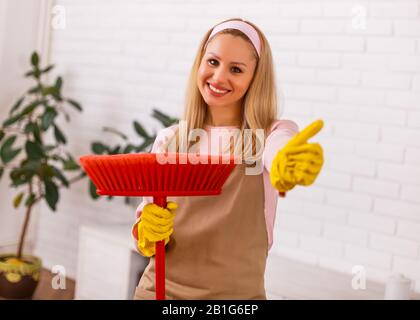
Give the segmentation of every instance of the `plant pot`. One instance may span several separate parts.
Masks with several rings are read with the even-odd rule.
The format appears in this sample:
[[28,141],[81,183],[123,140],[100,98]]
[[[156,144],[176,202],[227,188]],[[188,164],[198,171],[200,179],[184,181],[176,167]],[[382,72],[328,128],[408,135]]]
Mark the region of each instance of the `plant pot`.
[[0,296],[9,299],[31,299],[38,285],[42,263],[40,259],[34,256],[25,255],[19,260],[17,259],[15,254],[0,254]]

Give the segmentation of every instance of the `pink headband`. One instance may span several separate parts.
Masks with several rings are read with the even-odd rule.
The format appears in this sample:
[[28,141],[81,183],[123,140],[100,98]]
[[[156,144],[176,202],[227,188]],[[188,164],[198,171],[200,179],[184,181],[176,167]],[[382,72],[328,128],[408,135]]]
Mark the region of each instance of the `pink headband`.
[[260,39],[258,34],[254,27],[253,27],[249,24],[243,21],[237,20],[231,20],[233,21],[228,21],[220,24],[214,27],[206,43],[206,47],[211,38],[219,32],[225,29],[235,29],[239,30],[245,34],[251,41],[257,52],[258,56],[260,56],[261,47],[260,44]]

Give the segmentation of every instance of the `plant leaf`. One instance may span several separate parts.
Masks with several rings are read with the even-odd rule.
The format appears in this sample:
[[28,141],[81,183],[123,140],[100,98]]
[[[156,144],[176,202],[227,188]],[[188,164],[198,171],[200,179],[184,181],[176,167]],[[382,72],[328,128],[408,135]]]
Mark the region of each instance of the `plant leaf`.
[[38,93],[42,91],[42,87],[41,85],[37,85],[37,86],[31,88],[26,92],[30,94]]
[[100,198],[99,197],[99,196],[96,191],[96,187],[90,179],[89,181],[89,190],[90,196],[94,199]]
[[62,87],[62,83],[63,83],[62,77],[58,76],[55,83],[54,87],[55,87],[57,93],[59,93]]
[[56,110],[54,108],[50,107],[48,107],[42,116],[41,121],[41,127],[43,131],[46,131],[52,123],[54,119],[57,115],[58,114]]
[[42,145],[43,144],[42,141],[41,136],[40,129],[37,123],[34,123],[33,128],[33,135],[35,139],[35,141]]
[[123,150],[123,152],[124,154],[129,153],[134,150],[135,150],[136,147],[131,144],[128,144]]
[[5,141],[0,149],[0,156],[4,164],[5,163],[6,164],[13,160],[19,153],[22,149],[20,148],[14,150],[13,151],[12,146],[16,139],[16,135],[13,135],[8,138]]
[[15,197],[13,202],[14,208],[18,208],[21,202],[24,195],[24,192],[19,193],[16,197]]
[[3,143],[3,147],[2,148],[6,149],[10,149],[16,140],[17,136],[15,135],[10,136],[7,140]]
[[53,181],[46,179],[48,180],[44,180],[45,192],[45,197],[46,201],[50,208],[54,211],[56,211],[56,205],[59,199],[59,195],[57,186],[56,185]]
[[5,126],[5,127],[10,125],[16,122],[20,119],[22,118],[21,114],[17,114],[17,115],[11,117],[3,122],[3,126]]
[[148,138],[149,136],[148,134],[144,129],[137,121],[133,121],[134,128],[135,130],[141,137]]
[[70,120],[70,116],[69,115],[66,111],[62,110],[61,110],[64,114],[66,122],[69,122]]
[[110,151],[109,147],[108,147],[100,142],[93,142],[91,146],[92,151],[96,154],[103,154]]
[[[52,86],[44,87],[42,91],[43,96],[51,95],[54,99],[55,100],[60,102],[64,100],[62,99],[59,88],[54,85],[55,86]],[[59,83],[58,85],[60,85]]]
[[66,144],[66,139],[64,135],[59,128],[55,125],[54,126],[54,135],[57,142],[64,144]]
[[53,64],[51,65],[50,65],[45,68],[41,70],[41,73],[47,73],[55,67],[55,65]]
[[65,100],[75,108],[80,111],[82,111],[82,109],[81,105],[77,102],[71,99],[67,99]]
[[119,131],[113,128],[108,127],[104,127],[103,130],[105,132],[110,132],[115,134],[119,136],[123,139],[126,140],[128,140],[128,137],[126,135]]
[[153,109],[153,113],[152,116],[156,119],[160,121],[164,127],[168,127],[178,122],[180,120],[176,118],[173,118],[163,113],[156,109]]
[[68,188],[69,187],[69,183],[67,179],[61,172],[59,169],[53,166],[52,166],[54,174],[54,176],[56,176],[63,184],[65,186]]
[[44,87],[42,91],[42,94],[46,96],[47,95],[53,95],[53,96],[58,94],[59,93],[55,90],[57,90],[55,86],[47,86],[49,87]]
[[26,77],[29,77],[35,75],[35,74],[37,70],[32,70],[27,72],[23,75]]
[[35,201],[36,197],[35,194],[31,193],[30,196],[29,194],[25,202],[25,206],[27,206],[32,205]]
[[20,147],[19,149],[11,150],[10,150],[6,153],[3,155],[2,153],[2,159],[5,164],[9,163],[10,162],[19,154],[22,149]]
[[16,122],[22,118],[26,115],[32,112],[35,108],[43,103],[43,101],[41,100],[36,100],[30,104],[20,113],[8,119],[4,122],[3,123],[4,126],[8,126]]
[[39,56],[37,52],[33,52],[31,58],[31,63],[34,67],[38,67],[39,63]]
[[153,142],[154,141],[150,139],[146,139],[140,146],[136,148],[136,152],[140,152],[145,151],[147,147],[151,146]]
[[43,180],[50,180],[54,175],[53,167],[50,165],[46,163],[42,163],[40,167],[39,174],[40,179]]
[[33,176],[33,173],[32,173],[28,170],[24,168],[14,168],[10,173],[10,177],[12,181],[11,187],[16,187],[21,185],[26,184],[30,181]]
[[25,148],[28,158],[32,160],[38,160],[44,157],[45,155],[44,153],[41,145],[32,141],[28,140],[25,144]]
[[26,124],[24,128],[24,133],[31,133],[33,130],[34,123],[32,122],[30,122]]
[[121,147],[120,146],[116,146],[115,148],[110,151],[110,154],[119,154],[120,152]]
[[30,122],[25,126],[24,131],[26,133],[32,133],[36,142],[42,145],[41,137],[39,128],[37,123],[35,122]]
[[11,109],[9,113],[9,115],[12,115],[20,106],[24,100],[25,98],[25,96],[22,97],[17,101],[16,102]]
[[39,80],[39,78],[41,74],[41,72],[38,67],[33,67],[35,68],[31,71],[25,73],[25,77],[29,77],[32,76],[36,79]]
[[25,159],[21,164],[21,168],[32,174],[34,174],[38,173],[41,167],[41,161],[39,160],[35,160]]
[[77,170],[81,167],[73,160],[75,159],[69,159],[64,162],[63,163],[63,169],[67,171],[76,170]]
[[[55,145],[43,145],[43,149],[45,153],[48,153],[57,148],[57,146]],[[53,156],[54,159],[57,160],[58,160],[58,158]]]
[[78,164],[75,162],[71,160],[67,160],[69,161],[66,161],[63,167],[64,170],[69,171],[78,170],[80,168]]
[[0,129],[0,142],[2,140],[5,135],[4,131]]

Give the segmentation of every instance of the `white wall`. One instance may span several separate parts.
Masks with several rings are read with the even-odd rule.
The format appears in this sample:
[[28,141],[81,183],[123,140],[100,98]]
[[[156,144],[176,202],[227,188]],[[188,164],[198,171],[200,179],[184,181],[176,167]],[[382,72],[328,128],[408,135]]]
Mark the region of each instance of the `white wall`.
[[[42,10],[48,1],[30,0],[19,0],[15,1],[5,0],[0,0],[0,114],[1,123],[6,118],[11,107],[14,103],[27,89],[34,85],[22,75],[30,68],[30,55],[35,50],[41,53],[44,52],[44,43],[42,37],[38,37],[43,26],[41,15]],[[0,252],[14,252],[16,248],[17,243],[20,233],[25,211],[23,206],[16,210],[12,205],[14,197],[18,194],[18,190],[8,188],[10,181],[6,170],[0,184]],[[27,243],[25,252],[30,253],[34,236],[34,232],[37,219],[37,208],[35,208],[31,220],[30,228],[27,237]]]
[[[66,94],[79,100],[85,108],[82,116],[73,112],[73,121],[67,129],[71,149],[79,155],[89,153],[89,143],[94,139],[112,139],[100,132],[101,127],[108,125],[132,134],[131,121],[136,118],[149,129],[159,128],[158,123],[149,119],[149,115],[154,107],[176,116],[180,115],[187,76],[200,40],[206,30],[222,19],[239,16],[254,22],[264,31],[273,49],[279,90],[284,96],[282,108],[284,117],[297,121],[301,128],[318,118],[324,119],[326,126],[316,139],[324,146],[326,159],[325,168],[314,186],[297,188],[284,199],[279,200],[274,248],[270,252],[334,270],[350,273],[354,265],[365,265],[368,278],[383,281],[391,272],[401,272],[420,281],[420,20],[418,0],[383,1],[318,1],[314,0],[282,1],[176,1],[69,1],[61,0],[56,2],[66,10],[66,29],[52,31],[51,61],[59,65],[58,73],[63,74]],[[72,275],[76,264],[78,226],[85,222],[130,222],[135,212],[124,205],[104,200],[92,202],[87,195],[84,181],[64,195],[57,214],[53,215],[45,209],[41,215],[37,252],[50,264],[64,264]],[[366,28],[362,28],[364,9],[367,15]]]

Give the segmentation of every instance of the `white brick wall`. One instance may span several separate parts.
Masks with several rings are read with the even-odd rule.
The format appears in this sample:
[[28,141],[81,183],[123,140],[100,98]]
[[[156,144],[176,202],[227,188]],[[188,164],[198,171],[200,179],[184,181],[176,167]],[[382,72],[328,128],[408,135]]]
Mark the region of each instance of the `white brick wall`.
[[[384,281],[392,272],[402,272],[420,283],[420,0],[389,1],[385,0],[337,1],[306,0],[290,1],[231,1],[227,2],[167,1],[71,1],[59,0],[67,11],[67,29],[52,31],[52,60],[58,64],[60,73],[65,77],[65,90],[85,106],[84,115],[77,117],[68,133],[74,136],[73,149],[80,154],[89,152],[87,142],[103,136],[99,128],[107,124],[130,133],[131,121],[136,118],[150,129],[157,128],[157,123],[149,120],[150,110],[155,107],[174,115],[180,115],[185,84],[191,63],[202,35],[211,25],[225,18],[241,16],[254,22],[262,28],[270,42],[273,52],[279,90],[284,95],[283,116],[297,121],[301,128],[316,118],[325,119],[326,126],[317,139],[325,148],[325,167],[315,185],[308,188],[298,187],[279,201],[273,254],[279,254],[316,265],[349,273],[354,265],[365,265],[368,278]],[[133,213],[122,204],[90,201],[82,185],[60,203],[60,212],[48,224],[42,219],[39,251],[51,261],[66,261],[70,269],[75,265],[73,253],[66,258],[68,252],[77,251],[77,226],[85,221],[129,221]],[[60,244],[60,250],[48,251],[61,231],[56,226],[65,223],[72,229]]]
[[[36,48],[37,50],[42,51],[41,39],[38,35],[39,30],[42,29],[41,17],[40,12],[45,2],[34,0],[31,1],[21,0],[14,1],[0,0],[0,114],[0,121],[3,122],[8,116],[11,107],[16,101],[33,83],[22,76],[28,69],[28,60],[32,51]],[[0,183],[0,253],[15,253],[25,215],[25,208],[23,205],[16,210],[13,206],[13,200],[19,192],[23,190],[22,188],[10,188],[10,183],[9,172],[7,169],[4,173]],[[34,234],[36,227],[36,217],[38,212],[38,208],[34,208],[32,215],[32,220],[26,238],[25,253],[30,254],[32,249]],[[23,41],[16,41],[16,39],[26,39]]]

